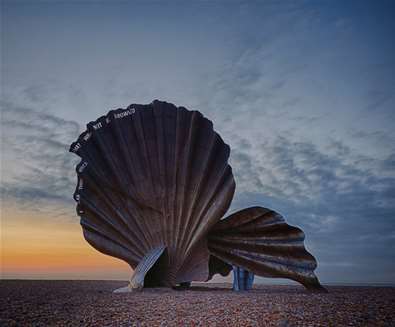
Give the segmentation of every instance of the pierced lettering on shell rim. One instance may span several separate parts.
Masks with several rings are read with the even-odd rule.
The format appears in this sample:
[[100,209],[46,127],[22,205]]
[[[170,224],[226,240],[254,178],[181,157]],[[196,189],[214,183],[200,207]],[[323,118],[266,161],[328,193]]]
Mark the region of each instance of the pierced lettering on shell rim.
[[87,166],[88,166],[88,162],[83,162],[79,168],[78,171],[80,173],[82,173]]
[[96,131],[97,130],[101,128],[102,127],[102,123],[100,122],[99,122],[95,124],[94,123],[93,127]]
[[135,113],[135,109],[133,108],[129,108],[131,109],[127,109],[127,110],[120,113],[116,113],[114,114],[114,118],[117,119],[124,118],[131,115]]
[[81,147],[81,144],[80,143],[76,143],[73,148],[72,151],[72,152],[76,153]]

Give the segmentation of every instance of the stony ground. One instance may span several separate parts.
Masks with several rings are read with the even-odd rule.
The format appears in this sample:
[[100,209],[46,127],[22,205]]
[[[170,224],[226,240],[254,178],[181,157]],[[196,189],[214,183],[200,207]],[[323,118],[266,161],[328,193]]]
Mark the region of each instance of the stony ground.
[[249,292],[234,293],[230,290],[228,285],[194,286],[190,290],[148,289],[138,293],[114,294],[111,290],[125,285],[125,282],[101,281],[9,281],[0,281],[0,326],[233,326],[395,326],[395,288],[383,287],[329,287],[329,294],[308,294],[303,288],[294,286],[260,286]]

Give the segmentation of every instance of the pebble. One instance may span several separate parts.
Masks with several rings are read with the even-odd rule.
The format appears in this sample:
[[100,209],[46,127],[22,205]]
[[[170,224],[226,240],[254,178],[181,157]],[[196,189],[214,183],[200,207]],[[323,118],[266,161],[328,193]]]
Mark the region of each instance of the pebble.
[[31,281],[1,280],[0,287],[0,326],[134,326],[138,327],[155,326],[230,326],[234,327],[275,326],[395,326],[395,287],[328,287],[329,294],[311,294],[298,286],[277,286],[257,285],[249,292],[236,293],[231,290],[229,284],[194,283],[190,289],[181,291],[163,288],[145,289],[141,292],[123,293],[114,294],[113,290],[123,286],[126,282],[110,281]]

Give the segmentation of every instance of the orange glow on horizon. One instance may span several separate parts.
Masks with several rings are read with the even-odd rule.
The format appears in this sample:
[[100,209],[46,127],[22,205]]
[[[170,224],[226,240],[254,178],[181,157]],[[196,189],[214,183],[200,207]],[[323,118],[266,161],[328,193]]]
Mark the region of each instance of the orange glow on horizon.
[[8,210],[3,207],[1,225],[1,278],[30,279],[114,279],[128,280],[132,274],[132,270],[127,263],[112,257],[102,254],[94,249],[84,240],[78,217],[67,221],[52,217],[29,213],[25,211]]

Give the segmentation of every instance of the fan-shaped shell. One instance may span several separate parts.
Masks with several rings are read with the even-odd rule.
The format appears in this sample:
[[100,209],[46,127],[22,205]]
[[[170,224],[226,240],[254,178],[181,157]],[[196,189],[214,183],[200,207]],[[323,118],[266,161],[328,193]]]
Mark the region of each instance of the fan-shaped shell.
[[83,159],[77,166],[78,184],[74,197],[78,202],[77,211],[81,218],[81,223],[86,240],[99,251],[123,259],[134,269],[147,253],[159,248],[166,248],[166,268],[163,272],[162,284],[168,285],[193,280],[207,280],[209,256],[206,237],[209,230],[217,223],[227,210],[233,197],[235,184],[228,158],[230,150],[213,128],[212,122],[196,111],[191,111],[165,102],[155,101],[148,105],[131,105],[126,109],[117,109],[87,125],[87,129],[69,149]]
[[[250,207],[237,212],[223,219],[212,228],[208,236],[208,245],[210,253],[219,260],[241,267],[264,277],[279,277],[292,279],[304,285],[307,289],[325,292],[314,273],[317,264],[315,259],[306,249],[303,242],[305,237],[303,231],[296,227],[287,224],[282,216],[273,210],[261,207]],[[216,272],[224,268],[220,261],[212,270]]]

